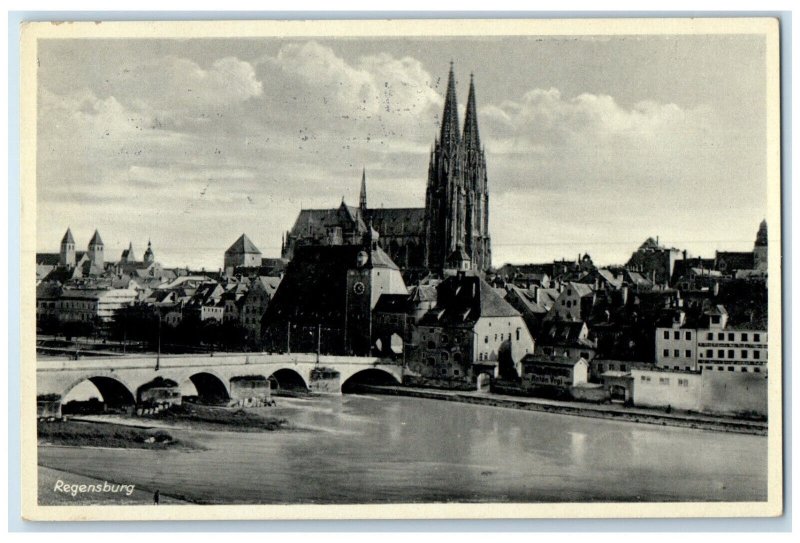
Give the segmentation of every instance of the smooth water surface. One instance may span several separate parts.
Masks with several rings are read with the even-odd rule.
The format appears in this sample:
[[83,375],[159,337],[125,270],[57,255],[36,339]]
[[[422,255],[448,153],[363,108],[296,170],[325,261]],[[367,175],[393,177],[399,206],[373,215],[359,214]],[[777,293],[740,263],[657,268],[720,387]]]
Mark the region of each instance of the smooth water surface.
[[548,502],[571,501],[754,501],[767,500],[767,441],[766,437],[602,420],[406,397],[348,395],[298,399],[278,398],[279,406],[266,411],[287,418],[299,429],[264,433],[244,433],[171,430],[177,437],[192,440],[207,450],[167,451],[39,447],[39,465],[148,489],[202,503],[371,503],[437,501]]

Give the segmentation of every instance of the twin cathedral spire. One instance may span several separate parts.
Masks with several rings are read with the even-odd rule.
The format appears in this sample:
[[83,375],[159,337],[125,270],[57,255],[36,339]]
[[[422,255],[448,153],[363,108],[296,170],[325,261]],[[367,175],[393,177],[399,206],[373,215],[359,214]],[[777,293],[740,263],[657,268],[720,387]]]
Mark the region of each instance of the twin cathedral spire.
[[485,154],[480,145],[474,82],[471,74],[463,132],[459,131],[458,107],[454,70],[451,62],[440,135],[431,152],[426,197],[425,227],[426,237],[426,266],[431,270],[442,270],[448,267],[448,261],[453,254],[468,255],[473,270],[484,272],[491,267],[491,244],[488,227],[488,193]]

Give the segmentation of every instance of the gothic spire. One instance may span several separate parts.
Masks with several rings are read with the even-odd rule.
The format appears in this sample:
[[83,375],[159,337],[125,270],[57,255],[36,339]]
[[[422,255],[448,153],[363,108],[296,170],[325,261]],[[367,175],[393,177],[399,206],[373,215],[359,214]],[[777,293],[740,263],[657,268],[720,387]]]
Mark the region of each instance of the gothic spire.
[[474,83],[472,74],[470,74],[470,83],[463,135],[464,142],[468,150],[480,151],[480,144],[475,97]]
[[455,86],[455,80],[453,67],[453,63],[451,60],[443,114],[440,140],[442,147],[449,149],[458,145],[460,137],[456,95]]
[[365,167],[362,171],[362,176],[359,201],[359,206],[362,212],[365,212],[367,209],[367,193],[366,188]]

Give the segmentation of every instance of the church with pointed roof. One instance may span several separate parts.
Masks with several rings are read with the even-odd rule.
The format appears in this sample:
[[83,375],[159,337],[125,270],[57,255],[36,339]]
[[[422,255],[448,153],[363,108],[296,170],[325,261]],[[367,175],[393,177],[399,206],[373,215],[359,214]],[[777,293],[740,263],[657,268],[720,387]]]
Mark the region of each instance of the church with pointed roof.
[[463,131],[459,122],[455,75],[451,62],[440,133],[432,148],[428,170],[425,208],[372,208],[368,206],[366,171],[362,171],[359,206],[349,206],[343,201],[337,209],[302,209],[293,226],[282,240],[282,258],[292,259],[298,247],[309,245],[347,245],[360,243],[371,228],[379,234],[379,245],[403,271],[418,272],[429,271],[440,276],[457,258],[460,268],[484,272],[491,267],[491,242],[489,232],[489,201],[485,154],[480,142],[474,82],[471,76]]

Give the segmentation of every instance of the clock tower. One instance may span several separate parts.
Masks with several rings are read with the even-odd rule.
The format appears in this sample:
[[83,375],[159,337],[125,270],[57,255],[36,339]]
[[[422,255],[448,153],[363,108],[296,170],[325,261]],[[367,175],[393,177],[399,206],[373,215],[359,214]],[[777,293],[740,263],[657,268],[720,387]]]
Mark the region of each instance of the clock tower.
[[362,246],[347,271],[345,327],[346,333],[346,352],[367,357],[372,351],[371,339],[372,333],[372,311],[382,294],[406,294],[407,290],[398,267],[378,245],[378,234],[370,225]]

